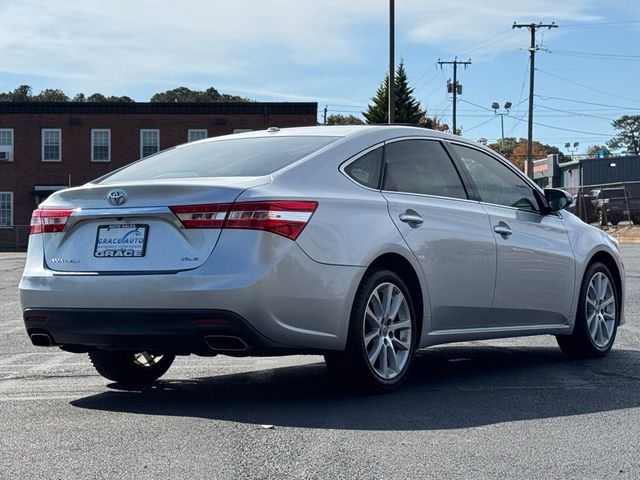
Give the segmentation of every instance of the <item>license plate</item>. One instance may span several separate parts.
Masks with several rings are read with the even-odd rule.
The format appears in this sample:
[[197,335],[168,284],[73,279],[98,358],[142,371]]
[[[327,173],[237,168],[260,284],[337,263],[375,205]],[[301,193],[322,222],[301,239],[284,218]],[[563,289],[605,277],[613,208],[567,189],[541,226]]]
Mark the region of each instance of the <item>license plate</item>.
[[96,242],[94,252],[94,257],[102,258],[127,257],[144,257],[146,250],[146,244],[148,232],[148,225],[134,224],[116,224],[112,225],[98,225]]

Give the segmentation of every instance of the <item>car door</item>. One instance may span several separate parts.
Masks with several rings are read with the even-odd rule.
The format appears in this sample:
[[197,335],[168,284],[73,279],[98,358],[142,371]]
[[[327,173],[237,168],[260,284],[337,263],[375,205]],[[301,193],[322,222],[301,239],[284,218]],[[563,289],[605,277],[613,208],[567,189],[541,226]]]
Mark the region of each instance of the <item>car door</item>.
[[470,201],[457,170],[440,141],[416,139],[386,142],[384,149],[385,166],[382,187],[383,194],[387,200],[390,216],[405,240],[420,262],[426,280],[431,307],[431,330],[450,330],[482,327],[487,325],[492,302],[496,271],[496,245],[489,223],[488,215],[477,201]]
[[558,213],[545,213],[540,202],[540,195],[535,193],[534,188],[524,176],[500,160],[476,148],[455,143],[451,146],[458,155],[484,208],[488,214],[497,245],[497,272],[493,305],[489,323],[495,326],[525,326],[563,324],[567,322],[572,305],[575,276],[575,261],[566,229]]

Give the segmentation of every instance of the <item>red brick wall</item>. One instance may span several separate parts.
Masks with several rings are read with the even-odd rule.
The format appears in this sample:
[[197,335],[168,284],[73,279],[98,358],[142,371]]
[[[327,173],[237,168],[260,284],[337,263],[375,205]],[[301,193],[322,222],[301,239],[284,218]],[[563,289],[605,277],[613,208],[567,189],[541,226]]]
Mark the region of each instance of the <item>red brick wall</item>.
[[[270,126],[287,127],[316,125],[316,117],[309,115],[244,115],[160,114],[147,115],[136,114],[0,114],[0,128],[12,128],[14,132],[14,147],[13,162],[0,162],[0,191],[14,191],[14,225],[29,224],[32,210],[37,206],[33,191],[35,185],[68,185],[70,176],[71,186],[81,185],[110,171],[140,158],[140,129],[160,129],[160,148],[163,149],[187,142],[188,129],[207,129],[210,137],[233,133],[236,128],[261,130]],[[62,132],[62,162],[42,162],[41,141],[43,128],[60,128]],[[91,129],[102,128],[111,130],[111,163],[91,162]]]

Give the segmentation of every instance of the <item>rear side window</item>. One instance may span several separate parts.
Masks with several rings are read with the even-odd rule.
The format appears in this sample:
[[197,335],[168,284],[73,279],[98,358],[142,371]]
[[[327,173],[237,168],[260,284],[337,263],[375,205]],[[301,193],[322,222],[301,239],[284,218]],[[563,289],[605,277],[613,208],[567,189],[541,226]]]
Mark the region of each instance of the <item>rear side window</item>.
[[375,189],[379,189],[379,184],[383,154],[383,148],[378,148],[367,153],[358,159],[348,165],[345,169],[345,173],[351,178],[357,182],[367,187]]
[[339,137],[315,136],[297,137],[265,137],[233,139],[190,144],[171,149],[134,163],[101,179],[99,183],[108,184],[126,181],[179,178],[254,176],[261,176],[270,174],[295,162],[339,139]]
[[423,194],[463,199],[467,198],[465,191],[459,176],[451,160],[441,144],[437,141],[421,140],[408,140],[391,143],[385,146],[385,175],[383,189],[389,191]]

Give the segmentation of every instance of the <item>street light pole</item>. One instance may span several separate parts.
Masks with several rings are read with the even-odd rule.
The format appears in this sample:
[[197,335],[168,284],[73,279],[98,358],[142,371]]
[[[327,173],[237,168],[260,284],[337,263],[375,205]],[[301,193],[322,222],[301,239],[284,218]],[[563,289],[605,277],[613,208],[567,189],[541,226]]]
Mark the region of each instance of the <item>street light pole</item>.
[[512,106],[512,103],[507,101],[504,105],[504,112],[497,112],[500,107],[499,102],[493,102],[491,107],[494,109],[494,114],[501,116],[501,138],[500,149],[502,154],[504,147],[504,116],[509,114],[509,111]]

